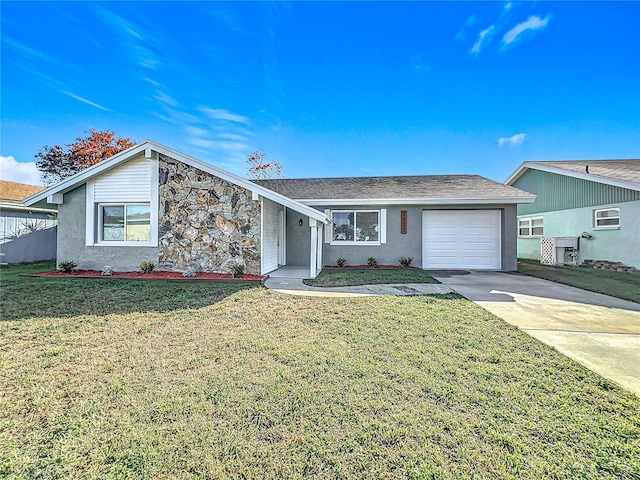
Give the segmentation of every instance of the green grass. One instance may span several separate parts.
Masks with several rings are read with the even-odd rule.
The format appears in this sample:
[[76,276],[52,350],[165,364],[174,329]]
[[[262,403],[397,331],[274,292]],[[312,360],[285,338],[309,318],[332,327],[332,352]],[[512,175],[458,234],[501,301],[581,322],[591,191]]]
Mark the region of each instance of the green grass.
[[518,272],[524,274],[592,291],[635,302],[640,304],[640,275],[623,272],[591,269],[579,267],[542,265],[537,260],[518,259]]
[[373,268],[355,269],[346,269],[325,269],[314,279],[306,279],[302,282],[308,285],[318,287],[334,287],[364,285],[383,284],[416,283],[441,283],[420,269],[377,269]]
[[[289,296],[257,287],[161,283],[167,296],[176,288],[192,288],[206,296],[211,304],[194,306],[197,295],[183,291],[170,307],[143,282],[24,278],[2,268],[2,293],[4,303],[7,288],[17,295],[21,286],[40,282],[41,291],[30,288],[16,301],[22,305],[21,314],[0,324],[0,477],[16,479],[49,478],[117,479],[126,478],[246,478],[571,479],[637,479],[640,468],[640,399],[605,380],[464,299],[456,296],[375,297],[338,299]],[[39,294],[53,297],[62,290],[71,305],[84,295],[93,297],[82,313],[61,315],[61,306],[37,306]],[[104,314],[114,297],[130,307]]]
[[0,281],[2,285],[2,295],[0,299],[0,315],[2,320],[22,318],[26,315],[38,317],[45,316],[71,317],[91,313],[97,315],[135,312],[165,312],[180,308],[188,308],[209,305],[247,286],[242,284],[222,284],[127,280],[99,278],[89,279],[82,278],[24,277],[20,275],[55,270],[55,262],[36,263],[4,266],[0,266]]

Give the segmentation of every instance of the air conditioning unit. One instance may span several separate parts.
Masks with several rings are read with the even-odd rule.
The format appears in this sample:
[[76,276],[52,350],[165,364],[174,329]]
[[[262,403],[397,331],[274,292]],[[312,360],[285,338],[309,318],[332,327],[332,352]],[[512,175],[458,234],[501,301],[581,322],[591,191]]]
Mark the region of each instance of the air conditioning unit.
[[[541,251],[540,260],[541,264],[550,265],[565,265],[569,264],[573,265],[577,265],[577,252],[579,248],[579,237],[543,237],[541,240]],[[567,253],[571,259],[570,263],[566,261]]]

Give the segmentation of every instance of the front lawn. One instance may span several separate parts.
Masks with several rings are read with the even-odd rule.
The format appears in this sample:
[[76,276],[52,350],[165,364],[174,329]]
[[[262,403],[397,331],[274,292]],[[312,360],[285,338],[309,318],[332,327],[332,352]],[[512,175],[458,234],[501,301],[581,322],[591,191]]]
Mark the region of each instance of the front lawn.
[[0,281],[2,285],[2,294],[0,298],[0,316],[2,320],[44,316],[71,317],[86,314],[103,315],[116,313],[143,312],[164,312],[182,308],[193,308],[209,305],[247,286],[240,284],[219,284],[170,282],[164,281],[144,281],[103,278],[88,279],[78,278],[45,277],[35,278],[20,275],[55,270],[55,262],[40,262],[36,263],[4,266],[0,266]]
[[[2,266],[2,316],[9,291],[12,319],[0,323],[0,477],[19,479],[44,478],[118,479],[123,478],[375,478],[636,479],[640,468],[640,398],[612,384],[461,297],[413,296],[409,297],[323,298],[289,296],[261,288],[205,284],[157,284],[170,299],[162,299],[148,282],[11,277]],[[61,297],[49,307],[38,297],[54,298]],[[80,305],[83,294],[93,300]]]
[[331,269],[326,268],[314,279],[308,279],[302,280],[305,284],[316,287],[334,287],[364,285],[383,284],[426,283],[441,283],[420,269],[390,269],[368,268],[357,269],[353,268]]
[[518,272],[524,274],[592,291],[635,302],[640,304],[640,275],[623,272],[593,269],[569,266],[556,266],[544,265],[535,260],[518,259]]

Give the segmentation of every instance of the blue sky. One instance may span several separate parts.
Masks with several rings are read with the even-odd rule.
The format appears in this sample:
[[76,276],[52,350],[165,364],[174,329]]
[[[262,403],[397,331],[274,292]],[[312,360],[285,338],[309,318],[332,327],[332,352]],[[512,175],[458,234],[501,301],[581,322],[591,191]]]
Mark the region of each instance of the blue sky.
[[283,165],[285,177],[299,177],[476,173],[502,182],[524,160],[640,158],[640,2],[255,2],[5,2],[0,2],[2,29],[1,178],[30,183],[38,182],[34,156],[43,145],[68,144],[89,129],[109,129],[138,141],[149,138],[240,175],[247,174],[246,155],[259,148]]

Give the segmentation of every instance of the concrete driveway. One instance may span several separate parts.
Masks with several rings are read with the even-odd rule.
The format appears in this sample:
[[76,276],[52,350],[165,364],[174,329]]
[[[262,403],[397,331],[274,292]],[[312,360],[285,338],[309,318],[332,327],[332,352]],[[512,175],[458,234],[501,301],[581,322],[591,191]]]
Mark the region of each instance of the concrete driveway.
[[429,271],[430,274],[447,286],[501,318],[584,365],[593,371],[640,395],[640,304],[635,303],[536,278],[514,273],[470,271]]

